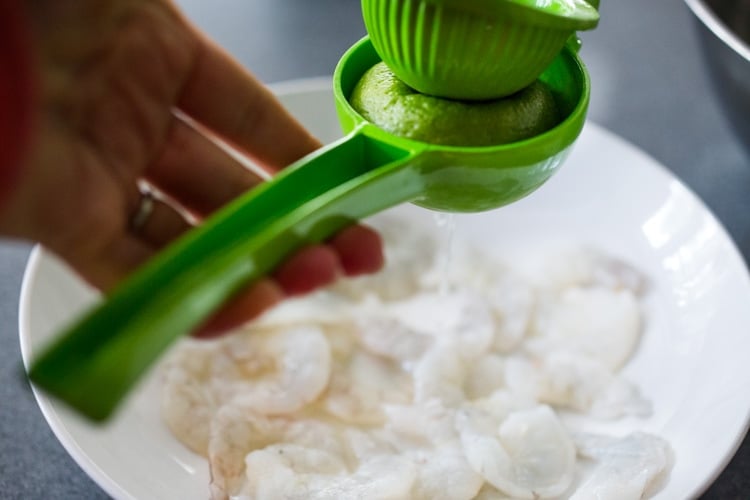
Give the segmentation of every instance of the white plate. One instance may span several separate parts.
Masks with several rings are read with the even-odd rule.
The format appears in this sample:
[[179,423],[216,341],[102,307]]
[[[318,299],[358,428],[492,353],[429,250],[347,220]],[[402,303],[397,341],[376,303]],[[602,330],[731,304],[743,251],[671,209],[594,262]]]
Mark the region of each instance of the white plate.
[[[608,426],[610,432],[640,428],[668,438],[677,457],[671,478],[656,498],[681,499],[696,495],[711,483],[734,453],[746,431],[750,412],[750,363],[746,362],[750,346],[750,279],[740,255],[722,227],[704,205],[663,167],[628,143],[590,122],[562,170],[535,194],[511,206],[484,214],[459,217],[458,236],[473,239],[491,249],[561,240],[586,242],[626,259],[650,275],[654,283],[648,302],[648,326],[637,354],[625,368],[628,375],[654,403],[654,415],[647,419],[627,419]],[[117,499],[206,499],[208,475],[206,462],[177,443],[160,422],[158,382],[153,374],[144,381],[112,423],[96,428],[38,392],[37,400],[50,426],[73,458],[104,490]],[[95,295],[44,250],[35,249],[24,278],[20,310],[20,333],[24,359],[27,363],[52,334],[95,299]],[[276,87],[291,110],[324,141],[332,140],[339,135],[329,80],[311,80]],[[405,216],[420,216],[418,208],[398,207]]]

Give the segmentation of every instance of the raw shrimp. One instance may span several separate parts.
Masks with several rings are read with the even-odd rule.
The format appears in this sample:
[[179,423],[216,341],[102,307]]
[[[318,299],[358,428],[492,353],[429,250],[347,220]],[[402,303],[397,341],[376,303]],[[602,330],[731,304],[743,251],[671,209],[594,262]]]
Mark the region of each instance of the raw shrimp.
[[325,500],[337,500],[346,498],[368,500],[401,500],[410,498],[410,494],[416,477],[416,467],[412,461],[407,458],[396,455],[377,455],[365,461],[351,475],[342,477],[328,483],[321,484],[316,493],[307,498]]
[[414,385],[414,402],[423,403],[436,399],[449,406],[459,406],[464,399],[463,386],[468,370],[466,363],[453,343],[444,342],[429,350],[415,366],[413,371]]
[[344,436],[350,452],[353,459],[358,463],[364,462],[375,456],[391,455],[397,453],[400,443],[394,443],[394,433],[377,427],[361,428],[350,426],[344,430]]
[[496,391],[505,387],[505,380],[506,362],[504,357],[493,353],[490,353],[478,359],[469,366],[467,374],[464,381],[464,392],[469,399],[475,399],[489,396]]
[[433,447],[440,446],[444,443],[456,440],[457,436],[454,424],[456,410],[445,406],[436,398],[421,404],[401,405],[386,405],[385,410],[387,420],[384,428],[394,434],[397,448],[403,446],[407,449],[415,447]]
[[451,442],[444,442],[434,448],[418,450],[406,453],[417,465],[417,474],[411,497],[410,498],[416,500],[469,500],[475,497],[484,483],[484,478],[471,467],[463,451],[460,440],[455,440]]
[[[444,289],[450,290],[455,287],[468,288],[475,290],[483,290],[491,286],[508,273],[510,269],[494,255],[485,252],[462,241],[457,239],[452,245],[450,262],[434,266],[430,274],[425,277],[425,283],[429,290]],[[441,286],[447,281],[449,285],[448,287]]]
[[483,415],[491,419],[491,421],[498,423],[503,421],[511,414],[515,412],[532,410],[539,406],[539,402],[527,394],[519,393],[515,393],[505,389],[501,389],[494,392],[488,397],[477,399],[467,403],[462,408],[467,409],[477,410]]
[[433,398],[439,399],[449,405],[455,406],[465,399],[464,386],[471,366],[488,353],[494,337],[494,324],[487,303],[477,296],[469,293],[460,293],[439,297],[431,296],[431,300],[438,300],[431,308],[437,307],[441,314],[433,314],[431,320],[439,329],[435,332],[436,343],[414,366],[413,372],[416,402],[421,403]]
[[376,456],[365,462],[350,474],[335,457],[312,449],[291,445],[274,445],[263,450],[255,451],[248,455],[247,463],[248,471],[253,470],[253,479],[248,482],[242,493],[255,500],[338,500],[347,498],[366,500],[401,500],[409,498],[416,474],[414,465],[407,459],[393,455],[387,456]]
[[195,452],[205,456],[208,452],[210,422],[217,405],[215,393],[211,389],[210,381],[212,360],[215,352],[209,345],[188,341],[184,342],[167,361],[163,374],[161,413],[163,419],[173,434]]
[[[246,481],[256,476],[255,472],[249,470],[246,478],[246,468],[245,457],[255,451],[267,449],[271,446],[277,446],[276,450],[284,450],[282,445],[297,446],[288,449],[293,451],[308,450],[296,457],[300,463],[312,467],[313,462],[325,468],[334,463],[341,471],[345,471],[353,462],[344,432],[344,428],[335,424],[309,419],[262,415],[254,410],[253,406],[235,403],[226,405],[219,410],[212,421],[209,448],[209,459],[212,482],[211,487],[213,499],[223,499],[238,492]],[[283,459],[289,461],[294,459],[290,457]]]
[[233,399],[246,402],[259,412],[269,414],[284,414],[296,411],[313,401],[321,394],[328,384],[331,370],[331,351],[327,339],[320,328],[300,326],[268,331],[256,331],[244,336],[233,336],[225,345],[224,353],[232,362],[237,378],[226,382]]
[[425,293],[408,300],[398,302],[391,306],[391,311],[407,328],[433,337],[437,342],[450,341],[459,354],[467,360],[475,359],[489,351],[494,339],[495,324],[490,305],[479,292],[469,289],[459,289],[444,293]]
[[493,348],[497,353],[508,353],[517,348],[526,336],[534,309],[536,300],[530,286],[514,274],[508,273],[487,286],[485,294],[494,314],[496,324]]
[[289,425],[289,419],[277,417],[269,417],[256,413],[250,408],[237,405],[227,405],[218,410],[211,423],[211,431],[208,449],[208,454],[211,477],[211,497],[215,500],[222,500],[237,492],[244,482],[245,456],[253,450],[260,449],[281,439],[285,430]]
[[389,405],[385,407],[387,422],[379,437],[380,441],[391,441],[394,452],[413,461],[416,467],[416,479],[410,498],[416,500],[452,500],[469,499],[474,497],[485,480],[471,468],[465,456],[454,425],[455,410],[444,407],[437,399],[421,405]]
[[467,459],[476,472],[496,488],[514,497],[522,499],[552,498],[565,492],[573,483],[575,468],[575,449],[572,441],[552,410],[546,406],[540,406],[534,409],[514,412],[501,422],[498,430],[495,420],[475,410],[466,410],[458,414],[456,423]]
[[347,466],[336,456],[325,451],[289,443],[280,443],[250,452],[245,459],[245,465],[247,472],[247,480],[240,493],[256,500],[269,500],[298,498],[301,500],[309,498],[322,483],[331,481],[336,477],[348,474]]
[[430,337],[414,330],[395,317],[381,314],[373,314],[367,315],[357,320],[355,330],[357,337],[365,349],[377,355],[402,363],[410,363],[422,356],[434,340]]
[[467,290],[456,294],[456,297],[451,298],[458,306],[455,323],[449,326],[449,331],[460,353],[464,359],[472,361],[487,353],[494,342],[495,330],[495,322],[490,305],[481,294]]
[[413,392],[411,379],[395,362],[373,355],[365,351],[357,351],[347,359],[335,361],[330,384],[322,399],[322,405],[329,413],[348,423],[367,425],[383,424],[383,405],[389,403],[406,403],[411,401]]
[[211,414],[234,397],[251,401],[256,411],[273,414],[292,412],[317,398],[327,384],[330,371],[330,351],[326,339],[319,329],[307,327],[290,327],[280,331],[252,329],[237,333],[224,340],[209,343],[185,342],[166,364],[164,371],[162,414],[171,431],[193,450],[203,455],[207,454]]
[[554,301],[545,303],[538,311],[534,318],[533,333],[534,337],[528,340],[528,349],[538,352],[547,352],[564,349],[579,352],[602,363],[612,371],[619,369],[632,354],[640,337],[641,327],[641,314],[638,301],[630,290],[614,290],[598,288],[572,288],[565,291]]
[[590,414],[600,418],[612,418],[628,415],[645,416],[651,414],[651,406],[641,395],[637,387],[618,375],[611,372],[597,360],[575,353],[561,351],[548,354],[545,358],[524,358],[519,356],[506,360],[505,379],[510,390],[519,394],[526,394],[537,399],[537,401]]
[[488,483],[485,483],[473,500],[514,500],[508,496],[498,490]]
[[582,456],[596,460],[596,465],[589,477],[573,495],[570,500],[596,500],[600,499],[625,500],[638,500],[654,493],[672,465],[673,459],[672,450],[666,441],[656,436],[640,432],[636,432],[620,439],[603,436],[587,435],[577,436],[576,441],[579,452]]
[[639,296],[645,293],[648,287],[648,281],[643,274],[624,261],[590,247],[562,245],[553,250],[545,248],[543,256],[525,250],[525,255],[514,260],[517,271],[536,288],[542,291],[556,293],[572,287],[603,287],[614,290],[628,290]]
[[495,331],[493,347],[498,353],[509,353],[520,344],[527,331],[535,300],[533,288],[513,270],[495,256],[486,254],[475,249],[457,245],[454,261],[450,269],[450,279],[454,290],[468,290],[477,295],[488,305],[494,317]]

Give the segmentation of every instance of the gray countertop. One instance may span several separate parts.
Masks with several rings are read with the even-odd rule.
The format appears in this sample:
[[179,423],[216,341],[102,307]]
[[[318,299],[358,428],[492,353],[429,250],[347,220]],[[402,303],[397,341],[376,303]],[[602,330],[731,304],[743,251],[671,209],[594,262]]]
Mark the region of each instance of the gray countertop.
[[[664,164],[707,203],[732,235],[746,260],[750,257],[750,157],[743,154],[712,94],[690,13],[681,0],[604,0],[601,10],[603,20],[596,31],[584,34],[583,56],[592,75],[593,88],[590,118],[631,142]],[[364,33],[357,0],[179,0],[190,17],[265,82],[330,75],[341,53]],[[21,281],[29,249],[28,245],[0,241],[0,499],[95,499],[108,497],[70,459],[45,423],[26,382],[20,375],[20,353],[18,339],[18,306]],[[703,497],[711,499],[750,498],[750,444],[746,441],[734,459]]]

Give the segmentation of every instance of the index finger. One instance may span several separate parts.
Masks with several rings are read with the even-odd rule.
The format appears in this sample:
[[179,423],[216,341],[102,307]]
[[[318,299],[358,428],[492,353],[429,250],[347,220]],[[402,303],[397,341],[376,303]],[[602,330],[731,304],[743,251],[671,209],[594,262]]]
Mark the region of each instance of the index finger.
[[222,138],[226,140],[272,171],[277,171],[318,148],[321,144],[286,110],[269,89],[260,82],[226,52],[192,26],[197,42],[193,68],[176,103],[181,110]]

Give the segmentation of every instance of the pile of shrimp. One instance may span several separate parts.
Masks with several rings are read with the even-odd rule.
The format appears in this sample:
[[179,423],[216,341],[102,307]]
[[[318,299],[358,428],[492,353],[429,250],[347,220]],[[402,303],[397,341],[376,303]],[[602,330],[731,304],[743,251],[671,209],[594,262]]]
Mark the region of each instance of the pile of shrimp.
[[633,267],[597,251],[576,247],[511,265],[461,242],[454,243],[447,266],[436,234],[383,215],[373,221],[384,236],[388,266],[381,274],[345,281],[326,291],[287,303],[225,338],[210,342],[185,340],[172,354],[164,369],[163,418],[174,435],[192,450],[208,458],[212,499],[543,499],[644,498],[654,493],[669,473],[673,460],[670,445],[659,436],[638,432],[616,437],[586,433],[567,425],[562,414],[578,414],[597,419],[647,416],[651,405],[620,372],[637,347],[644,325],[642,299],[647,290],[646,279]]

